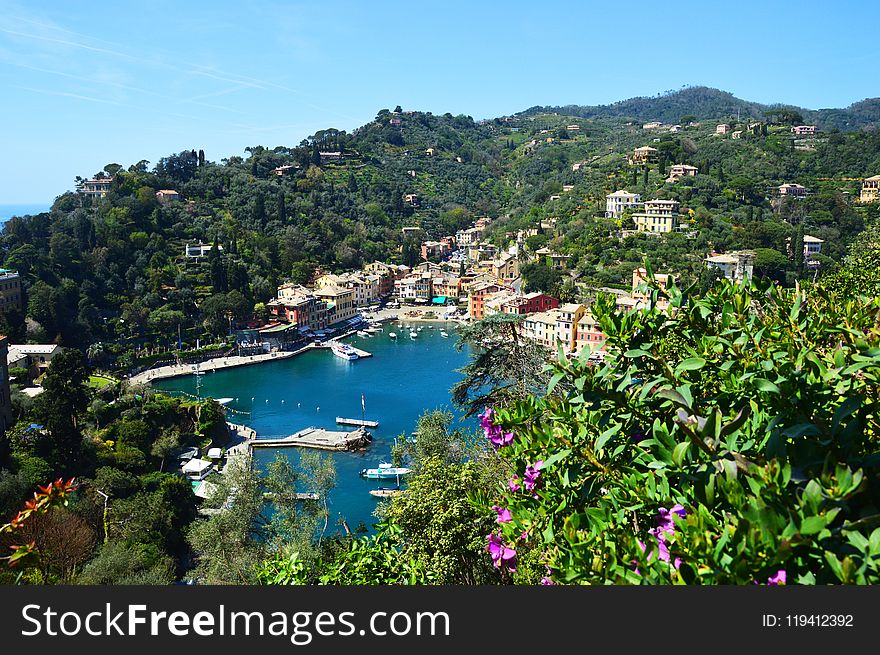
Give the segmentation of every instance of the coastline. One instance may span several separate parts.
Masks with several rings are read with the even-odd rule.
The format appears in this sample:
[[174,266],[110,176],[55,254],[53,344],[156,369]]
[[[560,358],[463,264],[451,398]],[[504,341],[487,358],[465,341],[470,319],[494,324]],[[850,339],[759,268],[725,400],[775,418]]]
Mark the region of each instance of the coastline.
[[[250,365],[290,358],[311,349],[326,348],[326,345],[311,343],[295,351],[280,351],[248,356],[229,356],[207,360],[199,364],[199,370],[206,373],[224,369]],[[397,323],[448,323],[461,324],[465,322],[458,319],[443,319],[442,317],[424,318],[425,313],[432,312],[436,315],[441,308],[404,307],[396,310],[382,309],[375,313],[371,321]],[[154,381],[174,378],[193,374],[195,364],[177,364],[164,366],[142,372],[128,379],[130,384],[148,384]],[[333,338],[328,341],[337,341],[355,335],[356,329],[344,334]],[[408,317],[405,312],[413,312]]]
[[[226,369],[289,358],[311,349],[321,347],[314,344],[309,344],[295,351],[279,351],[249,356],[233,356],[211,359],[199,364],[199,370],[206,373]],[[129,378],[129,384],[148,384],[153,381],[183,376],[192,374],[195,369],[196,364],[182,364],[180,365],[170,365],[148,370]]]

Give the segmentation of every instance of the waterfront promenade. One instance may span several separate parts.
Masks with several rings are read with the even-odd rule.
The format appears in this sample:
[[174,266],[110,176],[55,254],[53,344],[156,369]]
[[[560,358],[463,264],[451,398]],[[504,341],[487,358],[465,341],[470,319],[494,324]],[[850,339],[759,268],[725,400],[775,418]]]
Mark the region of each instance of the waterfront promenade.
[[207,373],[219,370],[289,358],[307,350],[319,347],[312,343],[296,351],[281,351],[248,356],[231,356],[212,359],[198,364],[181,364],[164,366],[142,372],[130,378],[129,383],[134,384],[147,384],[154,381],[188,375],[192,375],[195,370]]

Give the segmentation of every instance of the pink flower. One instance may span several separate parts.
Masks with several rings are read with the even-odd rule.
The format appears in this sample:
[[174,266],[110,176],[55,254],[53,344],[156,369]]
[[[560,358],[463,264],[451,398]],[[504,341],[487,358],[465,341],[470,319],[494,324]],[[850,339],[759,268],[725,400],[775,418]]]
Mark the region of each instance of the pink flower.
[[516,559],[517,555],[515,550],[505,545],[502,540],[500,534],[494,533],[488,535],[488,541],[487,550],[492,558],[495,567],[504,569],[512,572],[516,570]]
[[502,508],[496,505],[491,508],[497,513],[496,523],[503,523],[512,522],[512,516],[510,510],[507,508]]
[[527,491],[533,491],[537,483],[537,481],[540,476],[540,470],[543,465],[543,460],[537,460],[535,464],[527,467],[524,474],[524,481],[523,485]]
[[515,475],[508,481],[508,487],[510,491],[515,492],[520,489],[519,480],[519,476]]
[[553,579],[546,577],[546,576],[541,579],[540,584],[543,586],[553,586],[557,584],[551,580]]
[[497,448],[504,446],[512,442],[514,435],[512,432],[503,432],[501,427],[493,423],[494,410],[487,407],[483,414],[479,414],[480,423],[488,440]]
[[768,578],[768,585],[776,586],[779,585],[786,585],[786,570],[778,570],[776,574]]

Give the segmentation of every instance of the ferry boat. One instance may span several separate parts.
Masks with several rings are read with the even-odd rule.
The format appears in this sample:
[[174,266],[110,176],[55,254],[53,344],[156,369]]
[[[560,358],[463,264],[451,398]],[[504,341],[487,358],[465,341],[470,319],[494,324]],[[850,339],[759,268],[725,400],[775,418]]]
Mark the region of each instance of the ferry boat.
[[384,479],[395,478],[411,473],[412,469],[405,467],[395,467],[389,463],[380,463],[377,468],[363,469],[359,474],[366,479]]
[[333,354],[343,359],[352,360],[356,360],[359,356],[355,350],[349,345],[337,342],[333,342],[331,345],[331,349]]

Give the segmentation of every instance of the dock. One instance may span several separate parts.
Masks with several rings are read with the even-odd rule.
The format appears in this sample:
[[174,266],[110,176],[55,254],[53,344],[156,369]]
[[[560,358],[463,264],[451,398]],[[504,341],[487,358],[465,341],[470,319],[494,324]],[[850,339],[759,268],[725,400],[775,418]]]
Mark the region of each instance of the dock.
[[350,432],[342,431],[330,431],[322,428],[308,427],[288,437],[256,439],[248,441],[250,448],[269,447],[299,447],[338,451],[353,450],[367,446],[372,438],[369,432],[362,427]]
[[378,427],[379,423],[378,421],[355,419],[339,417],[336,417],[335,422],[340,425],[345,425],[365,427],[375,428]]

